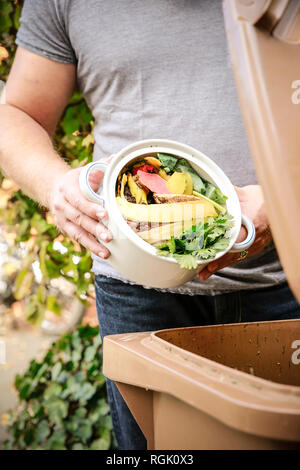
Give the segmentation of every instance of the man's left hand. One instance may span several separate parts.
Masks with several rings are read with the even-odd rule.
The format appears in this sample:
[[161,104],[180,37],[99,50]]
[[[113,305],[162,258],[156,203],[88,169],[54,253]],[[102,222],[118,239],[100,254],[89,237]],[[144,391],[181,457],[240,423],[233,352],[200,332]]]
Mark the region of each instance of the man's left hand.
[[[272,238],[265,209],[263,194],[260,185],[250,185],[240,188],[235,186],[235,189],[239,198],[242,212],[250,218],[254,224],[256,231],[255,241],[248,251],[248,256],[253,255],[261,251],[265,246],[269,244]],[[239,262],[240,253],[231,253],[229,252],[219,259],[208,264],[197,276],[202,280],[207,280],[211,275],[224,268]],[[245,227],[242,226],[236,242],[241,242],[246,238],[247,234]]]

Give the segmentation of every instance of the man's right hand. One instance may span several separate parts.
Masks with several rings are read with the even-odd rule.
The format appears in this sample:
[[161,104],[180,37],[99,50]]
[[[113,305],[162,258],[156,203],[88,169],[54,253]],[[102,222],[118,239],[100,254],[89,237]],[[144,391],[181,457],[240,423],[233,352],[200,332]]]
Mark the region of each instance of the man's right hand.
[[[110,251],[97,240],[99,238],[107,243],[112,240],[112,234],[101,221],[105,219],[108,215],[103,206],[89,201],[82,195],[79,184],[79,176],[81,168],[73,169],[59,175],[55,180],[49,200],[49,206],[55,222],[60,231],[79,243],[97,255],[105,259],[109,257]],[[100,183],[103,176],[101,171],[96,173]]]

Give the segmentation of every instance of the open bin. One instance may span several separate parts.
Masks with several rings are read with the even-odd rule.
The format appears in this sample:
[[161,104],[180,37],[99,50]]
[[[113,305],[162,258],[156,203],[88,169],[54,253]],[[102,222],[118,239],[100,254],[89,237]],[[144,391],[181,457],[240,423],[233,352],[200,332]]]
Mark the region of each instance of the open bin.
[[104,340],[104,374],[117,383],[118,387],[148,442],[148,449],[300,449],[300,320],[219,325],[174,329],[145,333],[135,333],[107,336]]

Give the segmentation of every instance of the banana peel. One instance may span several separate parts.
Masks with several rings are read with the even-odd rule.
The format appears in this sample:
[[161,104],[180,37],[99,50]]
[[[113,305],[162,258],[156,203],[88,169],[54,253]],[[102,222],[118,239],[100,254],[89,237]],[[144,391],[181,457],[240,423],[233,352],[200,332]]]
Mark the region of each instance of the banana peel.
[[164,223],[181,222],[187,220],[202,220],[207,217],[216,217],[218,214],[213,204],[209,201],[199,199],[198,201],[193,200],[187,203],[185,202],[165,204],[136,204],[128,202],[125,198],[117,197],[116,200],[118,207],[125,219],[138,221],[141,222],[153,222]]
[[147,204],[147,197],[146,192],[137,185],[133,178],[131,174],[128,175],[128,180],[127,180],[130,192],[131,192],[131,194],[135,199],[137,204]]
[[150,157],[146,157],[143,159],[147,162],[146,163],[153,165],[156,168],[158,168],[162,166],[162,164],[159,159],[156,158],[152,156],[148,156]]
[[127,181],[127,175],[124,173],[122,177],[121,183],[120,194],[123,199],[124,197],[124,192]]
[[168,240],[173,236],[176,238],[180,237],[184,231],[189,230],[192,226],[200,221],[195,219],[191,220],[162,225],[149,230],[138,232],[138,235],[145,241],[151,244],[154,244]]

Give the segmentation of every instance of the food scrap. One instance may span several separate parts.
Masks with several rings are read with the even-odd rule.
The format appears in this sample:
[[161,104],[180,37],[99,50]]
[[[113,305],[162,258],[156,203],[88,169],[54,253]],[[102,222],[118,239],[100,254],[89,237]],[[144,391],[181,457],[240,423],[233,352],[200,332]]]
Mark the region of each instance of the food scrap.
[[212,183],[201,177],[186,159],[163,153],[155,153],[136,160],[131,164],[124,167],[118,178],[116,189],[116,198],[118,207],[129,226],[145,241],[156,247],[158,255],[167,257],[171,255],[184,269],[193,269],[197,267],[199,261],[210,260],[214,258],[218,252],[226,250],[229,244],[228,232],[233,226],[233,217],[227,212],[226,203],[227,197]]

